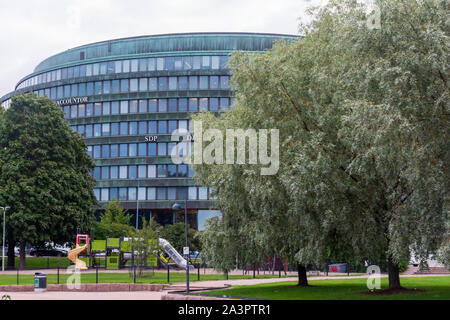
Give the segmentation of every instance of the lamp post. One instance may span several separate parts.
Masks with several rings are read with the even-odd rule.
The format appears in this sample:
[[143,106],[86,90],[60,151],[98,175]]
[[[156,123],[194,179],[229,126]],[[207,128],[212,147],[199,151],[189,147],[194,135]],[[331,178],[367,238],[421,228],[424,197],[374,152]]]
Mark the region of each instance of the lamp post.
[[2,246],[3,244],[2,251],[2,273],[4,270],[5,252],[5,244],[6,222],[6,217],[5,213],[8,208],[9,210],[9,207],[7,206],[5,207],[0,207],[3,211],[3,233]]
[[[188,247],[188,237],[187,210],[187,202],[186,198],[184,202],[185,216],[185,247]],[[185,255],[186,263],[186,292],[188,295],[189,291],[189,267],[188,263],[189,253]],[[172,207],[172,210],[176,211],[180,211],[181,210],[181,206],[179,203],[175,203]]]

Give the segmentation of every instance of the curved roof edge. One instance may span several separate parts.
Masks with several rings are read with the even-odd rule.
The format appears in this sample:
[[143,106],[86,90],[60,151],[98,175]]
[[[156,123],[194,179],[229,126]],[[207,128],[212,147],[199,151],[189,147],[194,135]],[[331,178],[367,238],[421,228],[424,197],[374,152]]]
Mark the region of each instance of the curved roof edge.
[[137,36],[101,41],[75,47],[56,54],[44,60],[37,65],[33,73],[45,71],[54,68],[59,65],[78,62],[82,62],[86,63],[90,60],[104,57],[126,55],[163,52],[190,51],[234,51],[238,50],[253,51],[263,51],[272,47],[274,39],[294,39],[299,36],[295,35],[266,33],[234,32],[199,32],[197,33],[178,33]]

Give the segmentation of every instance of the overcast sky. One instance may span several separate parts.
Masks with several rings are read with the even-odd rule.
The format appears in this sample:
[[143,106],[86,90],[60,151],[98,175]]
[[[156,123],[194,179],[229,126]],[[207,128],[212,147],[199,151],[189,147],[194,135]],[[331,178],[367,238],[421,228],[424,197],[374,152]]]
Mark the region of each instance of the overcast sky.
[[320,4],[325,0],[194,0],[70,0],[60,0],[12,1],[0,0],[0,37],[1,43],[0,58],[0,96],[10,92],[21,78],[32,72],[37,64],[51,55],[81,45],[93,42],[131,36],[170,33],[195,32],[259,32],[293,34],[298,34],[299,19],[306,21],[308,17],[305,12],[306,8],[312,5]]

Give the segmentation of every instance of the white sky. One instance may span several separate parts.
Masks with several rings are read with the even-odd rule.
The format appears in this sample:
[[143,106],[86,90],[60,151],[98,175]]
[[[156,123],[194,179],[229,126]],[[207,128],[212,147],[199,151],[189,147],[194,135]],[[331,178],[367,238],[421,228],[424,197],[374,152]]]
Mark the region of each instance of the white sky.
[[167,33],[200,32],[256,32],[298,34],[299,19],[305,22],[308,18],[305,12],[306,8],[312,5],[320,4],[325,0],[158,0],[50,0],[18,1],[0,0],[0,96],[10,92],[21,78],[32,72],[37,64],[51,55],[81,45],[104,40],[133,36]]

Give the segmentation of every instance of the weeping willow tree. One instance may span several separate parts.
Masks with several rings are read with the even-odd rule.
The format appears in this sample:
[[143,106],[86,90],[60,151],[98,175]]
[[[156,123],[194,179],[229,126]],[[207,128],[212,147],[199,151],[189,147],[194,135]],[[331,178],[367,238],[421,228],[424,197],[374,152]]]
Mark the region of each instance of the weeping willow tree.
[[[215,127],[222,133],[231,128],[279,129],[279,170],[272,176],[261,176],[261,165],[212,163],[194,164],[198,181],[216,189],[219,207],[224,215],[224,225],[235,225],[230,230],[257,230],[253,234],[255,241],[269,252],[274,248],[294,257],[300,265],[324,261],[332,244],[350,261],[385,261],[388,267],[390,289],[400,288],[399,263],[408,261],[412,251],[419,259],[425,259],[431,253],[448,253],[449,135],[449,98],[448,75],[449,49],[448,3],[440,1],[395,0],[374,2],[380,15],[380,27],[369,28],[370,9],[356,1],[336,0],[313,12],[315,18],[311,23],[300,27],[302,37],[291,43],[280,42],[264,54],[235,53],[230,61],[236,100],[231,111],[217,118],[203,112],[194,119],[202,120],[205,127]],[[207,147],[212,139],[204,139],[203,144]],[[203,152],[220,151],[206,147]]]

